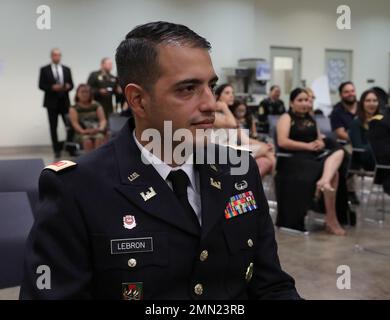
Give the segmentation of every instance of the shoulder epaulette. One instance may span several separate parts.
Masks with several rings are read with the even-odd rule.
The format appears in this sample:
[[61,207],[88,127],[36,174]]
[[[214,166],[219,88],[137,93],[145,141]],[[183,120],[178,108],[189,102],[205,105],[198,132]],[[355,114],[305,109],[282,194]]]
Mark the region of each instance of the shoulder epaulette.
[[60,160],[60,161],[52,163],[46,166],[44,169],[49,169],[53,171],[58,172],[63,170],[67,168],[73,167],[77,165],[75,162],[67,160]]

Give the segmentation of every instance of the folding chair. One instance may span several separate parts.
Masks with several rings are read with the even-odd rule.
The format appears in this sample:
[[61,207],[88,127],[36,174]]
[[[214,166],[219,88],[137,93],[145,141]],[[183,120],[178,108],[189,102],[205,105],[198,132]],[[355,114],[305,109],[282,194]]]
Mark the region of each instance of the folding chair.
[[21,285],[23,265],[24,249],[26,240],[33,223],[33,217],[29,201],[26,192],[7,192],[5,193],[0,193],[0,255],[1,259],[0,268],[0,289]]
[[26,192],[28,196],[34,216],[36,214],[38,202],[39,201],[38,188],[39,177],[41,172],[44,167],[44,163],[42,159],[17,159],[15,160],[0,160],[0,192]]
[[115,137],[115,136],[123,127],[127,122],[129,118],[129,117],[120,116],[119,114],[113,114],[109,116],[108,123],[110,133],[111,137]]

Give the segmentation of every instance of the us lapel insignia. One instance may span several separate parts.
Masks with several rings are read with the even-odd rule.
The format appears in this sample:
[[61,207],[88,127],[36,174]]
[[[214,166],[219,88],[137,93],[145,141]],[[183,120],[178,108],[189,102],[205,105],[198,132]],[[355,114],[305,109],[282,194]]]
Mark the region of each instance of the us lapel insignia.
[[246,180],[244,180],[240,182],[236,182],[234,186],[235,186],[235,189],[239,191],[244,190],[248,187],[248,184]]
[[140,194],[144,200],[145,202],[152,198],[153,197],[157,194],[154,190],[153,187],[149,187],[148,191],[145,192],[141,192]]
[[134,172],[128,176],[128,180],[131,182],[132,182],[138,178],[140,175],[136,172]]
[[123,300],[142,300],[143,298],[143,283],[141,282],[136,282],[132,283],[122,283],[122,296]]
[[219,181],[214,180],[211,176],[210,179],[210,184],[214,187],[218,189],[221,189],[221,182]]
[[225,217],[226,219],[230,219],[242,214],[249,212],[258,208],[252,191],[248,191],[231,197],[225,209]]
[[131,215],[127,215],[123,217],[123,224],[124,228],[132,230],[130,229],[132,229],[137,226],[136,225],[135,217]]

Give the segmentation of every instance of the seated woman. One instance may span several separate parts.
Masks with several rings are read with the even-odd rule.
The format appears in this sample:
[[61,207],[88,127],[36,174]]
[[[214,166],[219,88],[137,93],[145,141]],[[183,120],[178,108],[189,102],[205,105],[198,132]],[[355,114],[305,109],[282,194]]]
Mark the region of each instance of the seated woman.
[[244,131],[240,130],[240,139],[243,144],[248,144],[252,149],[252,150],[259,160],[258,160],[261,176],[264,176],[273,172],[276,166],[276,159],[274,153],[274,149],[272,144],[268,143],[260,142],[254,138],[257,137],[257,133],[255,121],[253,117],[247,111],[247,107],[244,102],[236,99],[230,108],[236,120],[236,123],[239,129],[244,129],[249,130],[249,137]]
[[235,100],[229,109],[230,109],[234,116],[236,120],[237,125],[242,129],[250,130],[249,131],[249,136],[252,138],[256,139],[258,135],[257,134],[256,123],[254,117],[248,112],[247,111],[247,107],[244,101],[239,100]]
[[85,84],[80,84],[76,91],[75,105],[72,105],[69,110],[69,115],[71,124],[75,131],[75,140],[81,144],[86,152],[88,152],[102,145],[105,141],[105,134],[107,122],[104,113],[103,107],[95,101],[92,100],[92,92],[90,86]]
[[277,125],[277,142],[281,152],[291,153],[292,157],[281,158],[278,162],[277,173],[275,178],[278,209],[277,225],[294,229],[304,230],[304,218],[313,201],[313,196],[318,198],[322,193],[324,198],[326,215],[325,219],[327,232],[336,235],[345,235],[346,231],[341,227],[337,218],[336,207],[336,193],[339,177],[338,171],[344,158],[344,151],[337,148],[331,151],[324,151],[325,146],[315,121],[309,113],[310,105],[307,92],[301,88],[297,88],[290,93],[290,107],[289,112],[281,116]]
[[366,90],[361,96],[360,100],[358,104],[357,112],[357,116],[352,122],[350,126],[349,133],[350,140],[353,148],[359,148],[365,151],[360,153],[353,153],[353,157],[352,161],[360,167],[366,170],[370,171],[374,170],[375,166],[375,161],[373,156],[372,151],[368,142],[368,137],[369,123],[374,115],[379,114],[379,101],[376,92],[373,90]]
[[[232,86],[229,84],[223,84],[217,88],[215,92],[217,103],[217,109],[215,115],[214,129],[239,129],[240,127],[235,117],[229,108],[234,105],[234,94]],[[276,162],[272,145],[261,142],[251,138],[243,131],[239,130],[238,135],[238,139],[241,145],[248,145],[252,152],[252,155],[255,159],[262,177],[270,173],[274,170]]]

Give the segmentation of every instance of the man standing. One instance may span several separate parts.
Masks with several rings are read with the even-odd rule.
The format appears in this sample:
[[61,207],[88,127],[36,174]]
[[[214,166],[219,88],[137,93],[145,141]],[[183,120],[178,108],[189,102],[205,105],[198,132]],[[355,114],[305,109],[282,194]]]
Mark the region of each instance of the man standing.
[[[189,151],[184,158],[178,157],[177,148],[181,143],[171,137],[180,131],[190,134],[183,141],[194,148],[203,139],[196,139],[197,130],[212,129],[215,117],[216,103],[213,91],[217,80],[209,53],[210,45],[208,41],[185,26],[164,22],[154,22],[135,27],[117,47],[116,58],[119,80],[134,116],[114,139],[94,152],[78,159],[77,164],[65,160],[44,169],[40,179],[41,210],[29,236],[26,253],[24,278],[21,289],[21,299],[120,299],[129,300],[152,299],[299,299],[293,279],[282,270],[278,258],[273,226],[256,163],[247,152],[242,151],[242,159],[248,160],[246,169],[233,176],[233,163],[218,160],[218,156],[231,149],[220,146],[206,151],[217,156],[214,161],[202,162]],[[40,264],[51,268],[51,290],[37,289],[37,268]],[[147,147],[151,131],[160,153]],[[167,130],[167,122],[174,132]]]
[[109,116],[114,110],[113,105],[113,95],[116,99],[116,103],[120,101],[122,91],[119,85],[116,77],[111,74],[112,66],[112,60],[106,57],[101,60],[101,69],[97,71],[91,73],[88,79],[88,83],[91,87],[94,95],[95,100],[99,102],[102,105],[105,112],[106,119],[108,120]]
[[[337,139],[345,141],[345,149],[351,157],[352,153],[352,145],[351,147],[348,131],[352,122],[356,115],[357,109],[357,100],[355,86],[351,81],[347,81],[340,84],[338,89],[341,100],[334,106],[332,111],[330,115],[331,126],[336,135]],[[356,194],[354,177],[352,174],[347,180],[348,197],[349,201],[353,204],[359,205],[360,202]]]
[[268,115],[280,115],[286,112],[285,105],[284,107],[284,102],[280,99],[281,91],[280,87],[277,85],[272,85],[270,89],[269,96],[260,102],[260,105],[258,111],[258,121],[261,131],[267,133],[269,130]]
[[45,92],[43,106],[47,109],[49,121],[52,144],[55,158],[59,158],[61,155],[61,151],[63,147],[63,142],[58,141],[57,131],[58,117],[60,114],[66,126],[66,116],[68,113],[70,102],[68,93],[73,89],[73,82],[70,68],[60,64],[61,58],[61,51],[57,48],[51,50],[51,57],[52,63],[40,69],[39,84],[39,88]]

